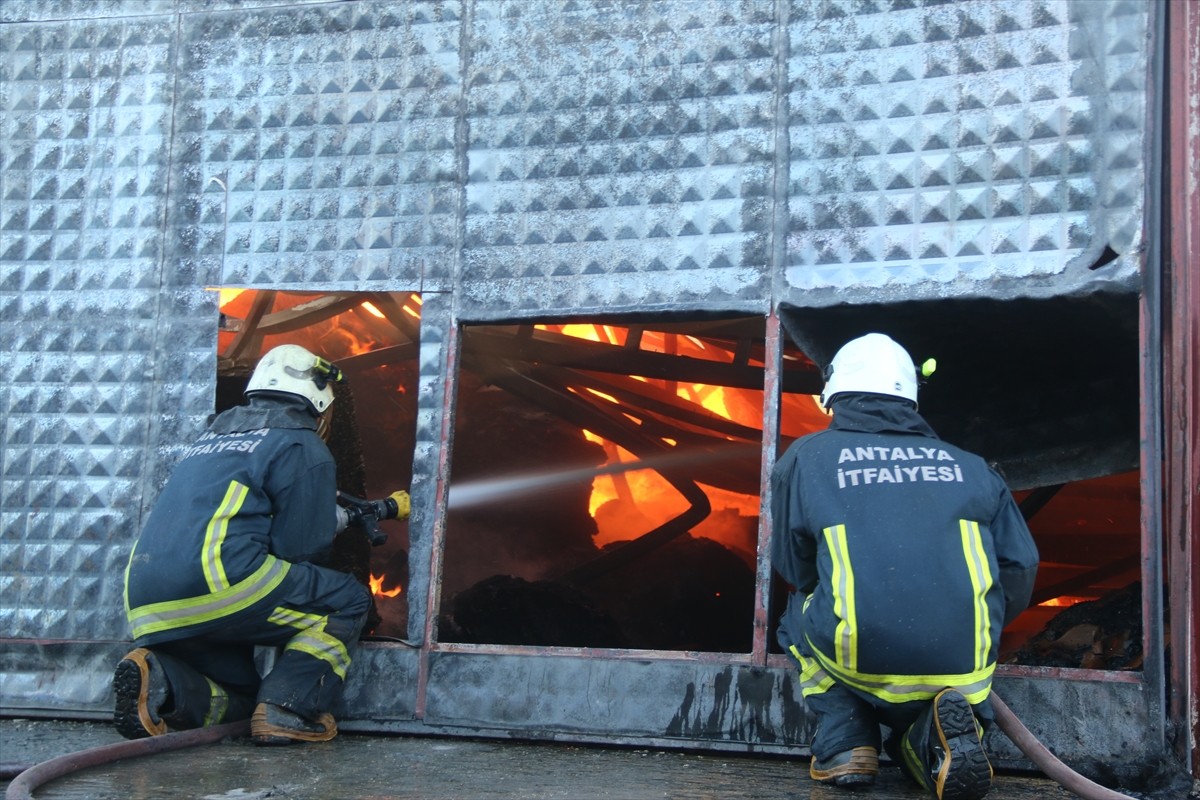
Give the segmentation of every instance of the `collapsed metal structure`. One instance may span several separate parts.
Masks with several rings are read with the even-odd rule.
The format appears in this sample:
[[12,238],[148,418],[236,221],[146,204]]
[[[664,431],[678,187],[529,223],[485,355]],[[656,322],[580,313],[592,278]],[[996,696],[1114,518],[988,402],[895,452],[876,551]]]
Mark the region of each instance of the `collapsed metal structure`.
[[[775,645],[767,513],[732,513],[734,538],[702,533],[730,494],[766,509],[766,475],[783,445],[806,428],[802,398],[820,389],[820,367],[848,335],[882,328],[944,367],[922,394],[922,409],[943,437],[982,453],[1003,469],[1031,520],[1065,488],[1093,481],[1137,520],[1119,531],[1047,522],[1037,603],[1124,587],[1135,611],[1119,657],[1100,658],[1098,633],[1081,665],[1030,663],[1059,633],[1044,606],[997,677],[997,692],[1063,758],[1095,778],[1131,784],[1196,762],[1196,429],[1197,275],[1194,105],[1198,27],[1195,8],[1135,0],[656,2],[353,2],[152,0],[140,5],[12,0],[0,9],[3,115],[0,148],[3,463],[0,712],[102,718],[110,712],[110,670],[127,646],[120,581],[131,544],[176,455],[271,342],[302,337],[348,366],[354,395],[340,403],[342,488],[357,493],[410,486],[414,514],[386,552],[345,556],[365,576],[403,574],[403,594],[377,600],[380,634],[363,643],[338,720],[348,730],[474,735],[805,754],[810,735],[794,673]],[[653,467],[684,506],[645,524],[588,507],[593,478],[624,473],[617,451]],[[499,497],[477,514],[461,499],[480,478],[499,482]],[[742,414],[700,402],[714,388],[741,404]],[[1025,763],[1010,742],[992,742],[1002,764]],[[542,475],[520,491],[510,481],[537,465]],[[695,586],[667,578],[694,566]],[[214,289],[250,289],[230,301]]]

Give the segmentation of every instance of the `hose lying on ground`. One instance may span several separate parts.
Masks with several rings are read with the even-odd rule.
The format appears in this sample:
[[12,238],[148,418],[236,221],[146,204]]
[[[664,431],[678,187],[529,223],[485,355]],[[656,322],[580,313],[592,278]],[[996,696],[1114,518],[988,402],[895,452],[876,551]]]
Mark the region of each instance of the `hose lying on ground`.
[[[128,758],[170,751],[218,741],[228,736],[235,737],[249,735],[249,719],[217,726],[169,733],[165,735],[105,745],[58,757],[29,768],[19,774],[7,788],[5,800],[33,800],[32,792],[44,783],[75,771]],[[990,696],[998,726],[1013,742],[1045,775],[1084,800],[1135,800],[1129,796],[1106,788],[1073,771],[1057,758],[1034,736],[993,691]]]
[[1134,800],[1130,796],[1104,787],[1073,771],[1049,751],[1020,721],[993,690],[990,696],[998,726],[1013,742],[1045,775],[1084,800]]
[[202,744],[213,743],[230,736],[234,737],[250,735],[250,723],[248,719],[217,726],[174,732],[159,736],[114,743],[60,756],[33,766],[20,773],[7,787],[5,800],[33,800],[32,792],[46,782],[78,770],[118,761],[124,759],[180,749]]

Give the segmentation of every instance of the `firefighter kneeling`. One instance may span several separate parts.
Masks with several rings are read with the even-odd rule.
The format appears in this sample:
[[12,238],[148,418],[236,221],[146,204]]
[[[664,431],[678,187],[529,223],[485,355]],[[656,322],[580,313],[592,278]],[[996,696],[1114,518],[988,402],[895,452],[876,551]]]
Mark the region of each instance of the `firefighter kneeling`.
[[[917,411],[917,374],[908,352],[883,334],[869,334],[846,343],[832,359],[821,402],[834,415],[829,429],[797,439],[781,458],[772,472],[772,563],[793,589],[779,626],[778,641],[797,660],[805,705],[817,717],[809,775],[815,780],[848,788],[875,782],[881,746],[920,785],[941,800],[977,800],[989,791],[992,773],[981,739],[994,717],[989,698],[1002,628],[1029,604],[1039,556],[1027,526],[1002,478],[977,456],[940,440]],[[881,742],[881,725],[891,730],[889,740]]]
[[[115,727],[128,739],[250,718],[253,742],[267,746],[331,740],[338,728],[330,710],[340,698],[353,653],[372,604],[369,590],[349,574],[323,567],[340,522],[335,463],[325,443],[334,383],[343,377],[337,367],[297,345],[282,345],[269,351],[254,370],[246,390],[247,403],[215,416],[199,439],[187,449],[161,493],[132,552],[126,574],[125,607],[136,647],[119,662],[114,673]],[[261,678],[254,659],[256,645],[280,649],[272,670]]]

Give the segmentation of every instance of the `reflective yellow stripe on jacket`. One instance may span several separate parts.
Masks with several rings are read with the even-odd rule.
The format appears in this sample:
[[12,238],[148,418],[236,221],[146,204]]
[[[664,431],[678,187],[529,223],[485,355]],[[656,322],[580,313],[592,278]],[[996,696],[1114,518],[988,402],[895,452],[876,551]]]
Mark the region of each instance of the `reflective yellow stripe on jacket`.
[[128,574],[134,558],[132,553],[126,572],[126,602],[127,614],[134,638],[154,633],[203,623],[228,616],[252,605],[266,596],[280,584],[290,569],[291,564],[269,555],[254,573],[235,584],[230,584],[221,557],[221,548],[228,530],[228,523],[239,511],[249,492],[248,487],[236,481],[230,481],[226,494],[208,524],[200,556],[206,583],[212,591],[205,595],[129,608],[128,589]]
[[831,578],[834,604],[833,612],[839,621],[834,635],[835,656],[837,663],[852,670],[857,668],[857,624],[854,577],[849,555],[844,525],[837,525],[823,530],[832,565],[832,574]]
[[210,591],[215,592],[228,588],[229,584],[221,558],[221,547],[228,531],[228,523],[239,511],[249,492],[248,487],[236,481],[231,481],[224,497],[216,512],[208,523],[202,551],[202,562],[204,574]]
[[834,682],[820,666],[819,662],[815,659],[807,657],[801,654],[795,645],[789,645],[789,651],[801,666],[800,673],[801,692],[803,697],[807,697],[818,694],[822,694],[832,688]]
[[978,523],[967,520],[959,520],[964,558],[973,589],[974,618],[973,669],[970,673],[934,675],[886,675],[865,673],[858,671],[858,641],[855,581],[844,525],[833,526],[822,530],[831,560],[831,586],[834,606],[833,612],[838,621],[833,638],[834,654],[824,653],[808,641],[815,659],[801,658],[797,652],[793,652],[802,665],[802,692],[806,694],[824,692],[830,677],[891,703],[930,699],[947,686],[954,687],[963,693],[971,704],[981,702],[989,693],[995,664],[988,661],[992,643],[991,621],[985,598],[994,583]]
[[960,520],[960,528],[963,550],[970,576],[974,594],[975,630],[975,670],[985,668],[992,643],[991,621],[985,597],[994,583],[979,527],[977,522],[966,520]]
[[901,703],[913,700],[930,700],[942,689],[953,687],[964,694],[970,703],[975,704],[986,698],[990,690],[995,664],[988,665],[982,669],[962,674],[918,675],[880,675],[858,672],[841,668],[826,654],[820,651],[808,640],[809,645],[821,667],[839,682],[851,686],[890,703]]

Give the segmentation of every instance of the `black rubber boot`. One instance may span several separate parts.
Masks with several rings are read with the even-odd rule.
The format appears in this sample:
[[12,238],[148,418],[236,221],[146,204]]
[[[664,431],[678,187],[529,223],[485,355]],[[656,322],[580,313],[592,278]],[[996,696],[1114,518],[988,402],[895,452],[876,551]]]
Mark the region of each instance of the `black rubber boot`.
[[957,690],[945,689],[936,696],[928,708],[905,733],[902,744],[903,764],[907,772],[939,800],[981,800],[990,790],[993,771],[982,744],[982,732],[965,697]]
[[877,750],[873,747],[863,746],[835,754],[825,759],[813,759],[810,763],[810,777],[816,781],[842,787],[868,786],[874,783],[879,769]]
[[166,676],[154,653],[146,648],[137,648],[126,655],[118,664],[114,672],[113,687],[115,697],[114,724],[118,732],[127,739],[136,739],[165,734],[169,729],[160,712],[168,699],[169,687]]
[[333,739],[338,734],[335,718],[327,712],[319,715],[316,720],[310,720],[284,707],[265,702],[258,704],[251,718],[251,736],[254,744],[275,746],[306,742],[321,742]]

